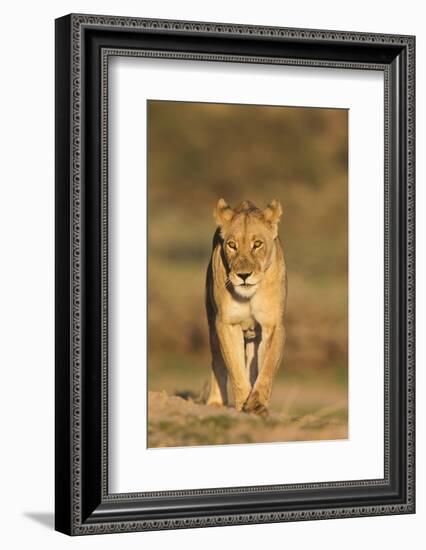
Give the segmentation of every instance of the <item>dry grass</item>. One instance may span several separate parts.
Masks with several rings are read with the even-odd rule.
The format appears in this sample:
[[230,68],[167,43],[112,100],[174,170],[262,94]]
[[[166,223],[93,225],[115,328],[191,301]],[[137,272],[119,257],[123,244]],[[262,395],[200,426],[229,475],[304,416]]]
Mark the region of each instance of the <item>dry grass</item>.
[[[346,439],[348,427],[348,403],[347,380],[342,377],[342,369],[320,371],[313,369],[303,372],[287,373],[284,369],[276,379],[272,395],[270,416],[265,420],[243,413],[239,413],[232,407],[214,407],[203,404],[208,374],[207,362],[200,358],[185,364],[185,356],[172,355],[159,365],[154,375],[149,374],[149,403],[148,446],[153,447],[171,447],[190,445],[206,445],[232,443],[250,443],[320,440]],[[174,374],[176,367],[180,368],[181,375],[177,378]],[[185,400],[178,396],[185,396]]]
[[[239,412],[232,408],[202,405],[176,396],[170,396],[165,392],[149,392],[149,402],[148,447],[169,447],[213,445],[282,442],[344,439],[348,438],[347,425],[347,409],[345,400],[338,401],[332,406],[328,405],[310,412],[296,412],[300,407],[300,401],[294,409],[291,400],[285,400],[285,394],[296,395],[300,388],[290,386],[282,395],[286,406],[279,411],[274,411],[266,419]],[[316,391],[310,394],[314,401],[322,399]],[[309,411],[313,403],[309,402]]]

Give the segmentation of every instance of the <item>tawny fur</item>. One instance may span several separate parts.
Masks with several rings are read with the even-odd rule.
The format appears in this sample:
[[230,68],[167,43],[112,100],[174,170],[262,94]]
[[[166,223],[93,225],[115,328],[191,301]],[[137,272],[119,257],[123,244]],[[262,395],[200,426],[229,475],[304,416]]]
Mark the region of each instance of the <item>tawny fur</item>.
[[233,210],[221,198],[213,212],[218,225],[214,236],[211,259],[208,267],[206,281],[206,307],[209,326],[212,361],[212,375],[208,404],[228,405],[227,384],[229,378],[236,409],[267,415],[274,376],[281,363],[285,340],[284,320],[287,294],[287,280],[283,249],[278,238],[278,224],[282,211],[281,206],[275,199],[263,211],[247,200]]

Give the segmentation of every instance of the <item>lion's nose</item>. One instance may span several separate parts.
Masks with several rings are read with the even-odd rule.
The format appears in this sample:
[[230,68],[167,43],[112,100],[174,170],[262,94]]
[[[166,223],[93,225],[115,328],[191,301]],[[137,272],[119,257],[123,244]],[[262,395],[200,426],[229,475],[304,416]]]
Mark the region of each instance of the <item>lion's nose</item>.
[[251,272],[241,272],[237,273],[237,276],[243,280],[245,282],[248,277],[253,273]]

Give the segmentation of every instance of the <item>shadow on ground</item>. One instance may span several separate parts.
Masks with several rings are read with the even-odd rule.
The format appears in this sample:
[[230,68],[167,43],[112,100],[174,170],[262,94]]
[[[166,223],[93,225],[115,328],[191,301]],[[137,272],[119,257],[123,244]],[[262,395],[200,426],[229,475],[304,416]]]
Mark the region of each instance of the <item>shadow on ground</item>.
[[52,530],[54,529],[54,514],[51,512],[26,512],[25,511],[24,516],[31,519],[40,524]]

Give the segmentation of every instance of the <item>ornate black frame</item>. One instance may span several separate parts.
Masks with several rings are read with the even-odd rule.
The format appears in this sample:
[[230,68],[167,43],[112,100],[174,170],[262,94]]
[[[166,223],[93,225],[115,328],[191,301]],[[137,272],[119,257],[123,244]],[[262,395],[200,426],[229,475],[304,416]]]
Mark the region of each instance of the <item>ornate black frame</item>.
[[[414,513],[414,271],[415,37],[407,36],[191,22],[72,14],[56,20],[56,426],[56,530],[73,535],[346,517]],[[122,55],[204,60],[383,70],[385,81],[385,320],[385,474],[383,479],[324,483],[124,494],[109,494],[107,482],[107,201],[107,82],[108,58],[112,55]]]

